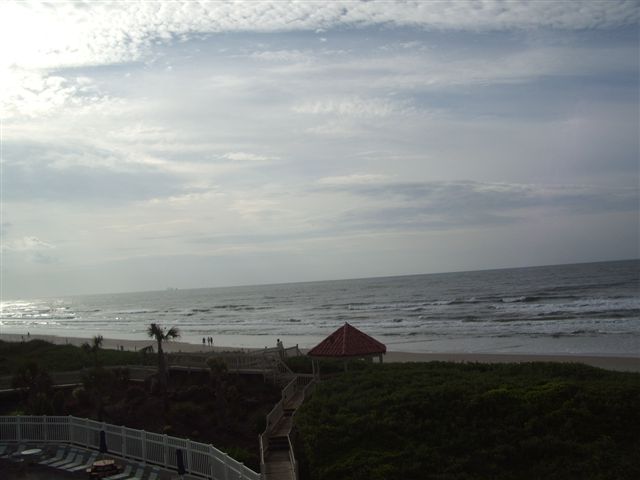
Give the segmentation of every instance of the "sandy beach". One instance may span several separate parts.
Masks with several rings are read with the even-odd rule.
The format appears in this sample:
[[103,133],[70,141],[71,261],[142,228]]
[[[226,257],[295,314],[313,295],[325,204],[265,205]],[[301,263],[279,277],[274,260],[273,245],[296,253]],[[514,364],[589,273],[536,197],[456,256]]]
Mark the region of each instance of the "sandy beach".
[[[555,355],[468,353],[422,353],[395,351],[388,351],[384,358],[384,362],[424,362],[435,361],[491,363],[530,362],[547,361],[556,362],[581,363],[609,370],[640,372],[640,357],[620,356]],[[192,352],[255,351],[261,349],[227,347],[219,345],[209,346],[179,341],[169,341],[163,343],[163,347],[166,352]],[[0,334],[0,340],[18,342],[31,339],[41,339],[56,344],[70,344],[78,346],[91,339],[78,337],[63,337],[48,335],[36,335]],[[128,340],[103,338],[103,348],[112,349],[138,350],[151,345],[155,346],[155,341],[151,339],[145,340]]]

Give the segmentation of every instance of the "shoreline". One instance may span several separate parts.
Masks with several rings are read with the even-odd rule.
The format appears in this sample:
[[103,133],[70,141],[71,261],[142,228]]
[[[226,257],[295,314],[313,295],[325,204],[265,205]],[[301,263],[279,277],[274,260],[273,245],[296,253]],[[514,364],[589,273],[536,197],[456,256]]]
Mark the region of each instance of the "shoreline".
[[[617,371],[640,372],[640,356],[635,357],[629,356],[568,354],[564,355],[552,354],[518,354],[496,353],[443,353],[388,351],[384,357],[384,362],[394,363],[442,361],[460,363],[510,363],[543,362],[581,363],[600,368]],[[211,346],[174,340],[163,342],[163,350],[168,353],[181,352],[242,352],[261,351],[261,348],[242,348],[217,345]],[[64,337],[52,335],[24,335],[8,333],[1,333],[0,340],[11,342],[27,341],[37,339],[47,341],[54,344],[70,344],[79,346],[86,342],[91,341],[91,337]],[[103,348],[110,349],[136,351],[149,345],[156,346],[156,342],[152,339],[144,340],[114,339],[105,337],[103,341]],[[304,352],[308,349],[300,349]]]

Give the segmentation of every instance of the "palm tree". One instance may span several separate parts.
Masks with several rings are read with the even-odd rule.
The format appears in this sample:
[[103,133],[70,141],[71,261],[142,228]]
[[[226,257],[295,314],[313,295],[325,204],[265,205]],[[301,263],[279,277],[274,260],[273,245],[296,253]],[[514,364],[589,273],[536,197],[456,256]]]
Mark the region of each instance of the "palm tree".
[[97,368],[98,366],[98,352],[102,346],[104,340],[102,335],[98,335],[93,337],[91,344],[87,342],[82,344],[82,349],[86,352],[92,354],[94,358],[94,367]]
[[156,339],[158,348],[158,380],[162,390],[166,391],[167,379],[168,375],[166,362],[162,348],[162,341],[178,338],[180,334],[178,327],[172,327],[165,331],[165,329],[156,323],[151,323],[147,330],[148,336]]

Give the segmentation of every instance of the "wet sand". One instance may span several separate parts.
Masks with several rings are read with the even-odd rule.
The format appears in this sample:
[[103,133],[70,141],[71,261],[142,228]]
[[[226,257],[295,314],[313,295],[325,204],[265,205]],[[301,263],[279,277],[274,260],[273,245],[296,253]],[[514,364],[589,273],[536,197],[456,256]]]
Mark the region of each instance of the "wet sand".
[[[549,361],[554,362],[581,363],[609,370],[640,372],[640,357],[570,355],[508,354],[466,353],[419,353],[391,351],[384,356],[384,362],[423,362],[436,361],[494,363],[513,363]],[[176,341],[165,341],[162,348],[167,352],[187,352],[258,351],[262,349],[228,347],[217,345],[212,346]],[[56,344],[69,344],[78,345],[91,340],[87,338],[73,337],[63,337],[47,335],[36,335],[0,334],[0,340],[19,342],[23,340],[40,339]],[[155,346],[156,342],[152,339],[144,340],[125,340],[104,338],[103,343],[103,348],[112,349],[137,350],[149,346]]]

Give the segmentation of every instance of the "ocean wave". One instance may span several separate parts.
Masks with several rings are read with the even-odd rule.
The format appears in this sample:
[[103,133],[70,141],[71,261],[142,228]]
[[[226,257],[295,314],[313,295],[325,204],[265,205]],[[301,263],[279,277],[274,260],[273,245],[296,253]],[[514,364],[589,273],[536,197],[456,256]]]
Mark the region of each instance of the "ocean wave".
[[586,336],[593,337],[605,335],[608,333],[601,331],[597,330],[581,329],[569,332],[559,331],[546,334],[538,335],[541,336],[549,336],[553,338],[567,337]]
[[131,309],[129,310],[114,311],[113,314],[118,315],[129,315],[150,314],[155,314],[162,313],[156,309]]
[[403,333],[397,332],[383,331],[379,333],[378,334],[378,335],[386,337],[414,337],[420,335],[430,335],[430,336],[438,334],[436,334],[429,332],[411,332]]
[[[444,304],[449,305],[470,304],[476,304],[487,300],[480,300],[475,297],[472,297],[468,298],[457,298],[453,300],[445,301],[445,303]],[[437,301],[439,302],[434,302],[434,304],[443,304],[441,301]]]
[[217,305],[212,307],[213,309],[220,310],[244,311],[249,311],[266,310],[271,309],[274,307],[261,305],[255,306],[243,304],[224,304],[222,305]]
[[64,314],[37,313],[19,313],[9,314],[3,313],[1,318],[7,320],[21,320],[25,321],[32,320],[71,320],[76,319],[76,315],[74,313]]
[[506,297],[499,300],[503,303],[520,303],[535,302],[540,300],[541,298],[540,297],[530,296],[521,296],[517,297]]

